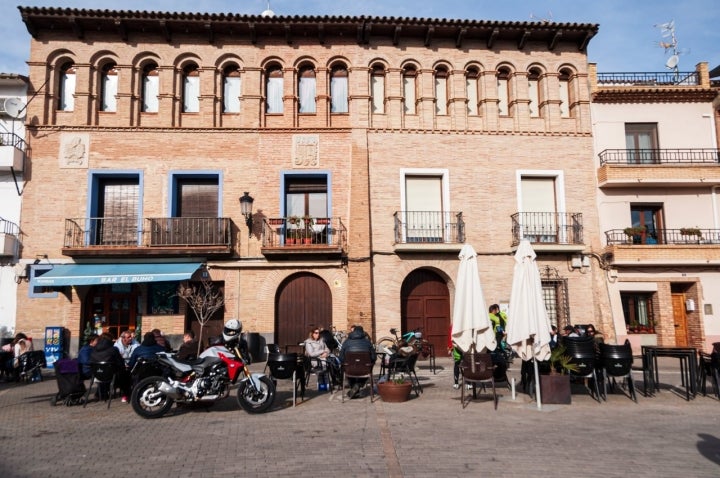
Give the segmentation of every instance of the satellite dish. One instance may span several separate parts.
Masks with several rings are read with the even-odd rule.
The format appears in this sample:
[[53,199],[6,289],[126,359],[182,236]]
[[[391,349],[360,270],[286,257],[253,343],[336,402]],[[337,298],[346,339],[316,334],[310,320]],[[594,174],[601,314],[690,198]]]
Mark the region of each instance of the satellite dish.
[[672,69],[676,68],[679,62],[679,56],[676,54],[670,57],[667,61],[665,65],[667,69]]
[[5,98],[3,105],[5,113],[12,118],[19,119],[25,116],[26,108],[26,104],[19,98],[15,97]]

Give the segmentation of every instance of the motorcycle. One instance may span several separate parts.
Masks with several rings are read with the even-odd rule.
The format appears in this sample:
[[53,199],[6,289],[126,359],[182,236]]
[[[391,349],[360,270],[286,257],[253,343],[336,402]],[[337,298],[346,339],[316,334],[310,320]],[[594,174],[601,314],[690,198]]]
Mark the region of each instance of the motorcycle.
[[223,346],[213,346],[206,350],[197,360],[185,361],[176,359],[172,353],[158,352],[156,360],[137,362],[132,374],[140,379],[133,389],[131,403],[134,411],[143,418],[160,418],[169,411],[175,401],[180,404],[213,403],[228,396],[230,392],[230,386],[239,382],[237,398],[240,407],[249,413],[263,413],[272,406],[275,395],[275,387],[271,379],[263,374],[250,372],[248,366],[249,360],[244,360],[237,344],[230,349]]

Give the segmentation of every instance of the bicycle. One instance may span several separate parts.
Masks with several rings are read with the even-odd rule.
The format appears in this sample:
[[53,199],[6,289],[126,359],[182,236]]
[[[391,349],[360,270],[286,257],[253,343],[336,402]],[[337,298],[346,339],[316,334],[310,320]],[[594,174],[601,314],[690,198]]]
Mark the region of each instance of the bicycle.
[[422,358],[426,358],[432,354],[432,347],[430,342],[422,338],[421,328],[417,328],[407,332],[399,337],[397,328],[391,328],[390,331],[395,337],[386,336],[379,339],[376,345],[376,351],[384,353],[397,353],[403,347],[409,346],[413,348],[415,353],[418,353]]

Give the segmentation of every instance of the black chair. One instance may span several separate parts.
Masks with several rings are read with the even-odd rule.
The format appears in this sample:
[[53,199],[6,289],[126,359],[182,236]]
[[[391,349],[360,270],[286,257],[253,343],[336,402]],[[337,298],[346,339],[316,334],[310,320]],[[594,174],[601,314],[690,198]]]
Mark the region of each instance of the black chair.
[[472,385],[473,395],[472,399],[477,399],[477,385],[484,387],[486,383],[490,382],[492,389],[492,396],[495,410],[497,410],[498,400],[495,386],[494,371],[494,363],[493,365],[491,354],[487,353],[471,353],[464,353],[460,366],[461,376],[461,403],[463,410],[466,406],[465,396],[466,384]]
[[298,387],[300,391],[301,400],[304,400],[305,386],[304,368],[296,353],[284,354],[276,353],[272,353],[268,356],[267,367],[270,371],[270,377],[275,380],[292,380],[293,384],[293,407],[296,406]]
[[614,391],[617,377],[623,379],[623,389],[626,383],[630,397],[633,401],[637,402],[632,372],[633,357],[632,348],[630,343],[627,339],[623,345],[600,344],[600,348],[603,377],[602,376],[604,396],[607,400],[608,385]]
[[347,378],[362,379],[367,379],[366,384],[370,384],[370,398],[371,404],[374,400],[374,388],[373,369],[374,363],[372,362],[370,352],[353,352],[349,351],[344,354],[344,359],[341,366],[343,374],[342,387],[341,391],[342,395],[342,401],[344,404],[345,392],[345,383]]
[[423,391],[416,374],[416,364],[420,354],[418,353],[413,353],[404,357],[399,357],[393,356],[390,361],[387,367],[389,375],[391,379],[398,373],[407,375],[410,379],[413,389],[418,397]]
[[597,368],[599,367],[599,357],[595,342],[592,337],[564,337],[562,343],[566,350],[566,354],[571,357],[570,363],[577,367],[577,371],[570,371],[570,377],[589,379],[592,383],[592,388],[588,385],[588,391],[593,395],[593,388],[595,392],[594,397],[600,404],[602,401],[598,380]]
[[94,384],[96,384],[96,392],[101,400],[107,398],[107,406],[109,410],[112,397],[115,391],[115,385],[118,373],[118,369],[116,364],[107,362],[90,362],[91,374],[90,383],[85,395],[83,407],[86,407],[90,393]]
[[700,381],[703,395],[707,395],[706,383],[708,378],[710,379],[715,391],[715,395],[720,399],[720,342],[713,343],[713,351],[709,354],[704,352],[700,352]]

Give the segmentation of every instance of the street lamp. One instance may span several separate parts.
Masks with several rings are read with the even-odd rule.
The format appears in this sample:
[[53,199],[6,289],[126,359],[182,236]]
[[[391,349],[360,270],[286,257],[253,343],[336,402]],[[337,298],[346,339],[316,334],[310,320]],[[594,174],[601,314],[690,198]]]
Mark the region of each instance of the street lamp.
[[253,236],[252,235],[253,224],[252,211],[253,203],[254,199],[250,196],[248,192],[244,192],[243,196],[239,198],[241,208],[241,212],[245,218],[246,224],[249,230],[249,237]]

